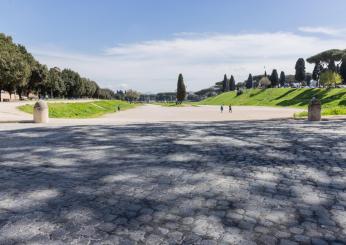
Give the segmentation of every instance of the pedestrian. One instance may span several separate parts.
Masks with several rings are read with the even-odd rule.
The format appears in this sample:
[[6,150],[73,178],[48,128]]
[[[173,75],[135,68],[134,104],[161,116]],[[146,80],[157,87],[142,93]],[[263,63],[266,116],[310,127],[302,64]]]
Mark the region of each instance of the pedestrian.
[[232,113],[232,107],[230,103],[229,108],[229,113]]
[[222,114],[223,112],[223,105],[221,105],[220,110]]
[[118,111],[120,111],[120,105],[118,105]]

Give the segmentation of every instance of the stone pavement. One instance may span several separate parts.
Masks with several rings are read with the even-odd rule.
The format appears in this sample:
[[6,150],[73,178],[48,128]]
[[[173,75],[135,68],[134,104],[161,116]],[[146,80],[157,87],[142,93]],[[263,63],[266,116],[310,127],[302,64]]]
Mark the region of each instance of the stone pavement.
[[108,125],[20,128],[7,128],[0,132],[0,137],[9,139],[0,143],[0,244],[286,244],[346,244],[346,121],[335,121],[315,123],[289,121],[252,121],[201,123],[157,123],[137,125]]

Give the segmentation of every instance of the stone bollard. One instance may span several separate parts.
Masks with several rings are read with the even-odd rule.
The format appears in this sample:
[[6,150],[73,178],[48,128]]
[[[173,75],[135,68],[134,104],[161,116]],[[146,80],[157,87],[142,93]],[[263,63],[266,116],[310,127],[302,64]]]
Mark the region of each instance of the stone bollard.
[[320,121],[321,119],[321,102],[317,99],[314,97],[313,97],[309,104],[308,109],[308,120],[311,121]]
[[49,119],[49,110],[48,105],[45,101],[39,100],[41,101],[36,102],[34,106],[33,113],[33,118],[35,123],[48,123]]

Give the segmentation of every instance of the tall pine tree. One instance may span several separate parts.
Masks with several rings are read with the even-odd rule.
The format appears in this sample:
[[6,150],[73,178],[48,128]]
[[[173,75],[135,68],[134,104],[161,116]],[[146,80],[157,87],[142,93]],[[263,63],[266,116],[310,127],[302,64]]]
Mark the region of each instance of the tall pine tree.
[[235,91],[236,89],[235,79],[234,79],[233,75],[231,75],[230,82],[230,89],[231,91]]
[[253,78],[251,73],[250,73],[246,82],[246,88],[250,89],[251,87],[252,89],[253,83]]
[[295,68],[296,72],[295,73],[295,80],[299,82],[303,82],[305,79],[305,62],[303,58],[299,58],[296,63]]
[[344,56],[342,60],[342,63],[340,67],[340,74],[343,79],[343,84],[346,84],[346,56]]
[[271,85],[273,88],[278,86],[279,82],[279,79],[278,74],[276,69],[273,69],[272,73],[270,77],[271,83]]
[[186,95],[186,87],[184,83],[184,80],[182,74],[179,74],[177,86],[177,92],[176,97],[178,102],[181,103],[185,99]]
[[229,81],[227,78],[227,76],[225,73],[224,77],[222,85],[223,85],[223,92],[228,92],[230,90]]
[[334,60],[330,60],[329,64],[328,65],[328,70],[333,71],[331,72],[336,72],[336,68]]
[[312,77],[313,80],[317,81],[319,80],[320,72],[321,72],[320,68],[320,64],[318,63],[316,63],[313,70]]
[[279,82],[281,87],[284,87],[286,79],[284,71],[281,71],[280,76]]

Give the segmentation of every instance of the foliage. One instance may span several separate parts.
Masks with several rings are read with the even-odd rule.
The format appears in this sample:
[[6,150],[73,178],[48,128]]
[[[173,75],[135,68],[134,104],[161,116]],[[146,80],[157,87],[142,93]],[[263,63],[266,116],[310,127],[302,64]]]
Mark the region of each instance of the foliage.
[[328,64],[328,70],[334,72],[338,71],[337,70],[337,68],[336,68],[334,60],[330,60],[330,62]]
[[330,87],[335,86],[336,88],[336,85],[341,83],[342,82],[342,78],[338,73],[328,70],[326,71],[324,71],[320,76],[320,82],[323,86]]
[[279,82],[281,87],[283,87],[285,85],[286,79],[284,71],[281,71],[280,76]]
[[246,88],[250,89],[251,88],[253,87],[253,78],[251,73],[250,73],[247,80],[246,81]]
[[296,63],[295,68],[296,72],[295,73],[295,77],[296,81],[301,82],[303,82],[305,79],[305,62],[303,58],[299,58]]
[[176,95],[177,101],[181,103],[185,98],[186,96],[186,87],[184,83],[184,80],[182,74],[179,74],[177,86],[177,93]]
[[12,38],[4,35],[5,34],[0,33],[0,89],[4,89],[10,93],[11,96],[17,88],[25,86],[26,82],[30,75],[30,65],[28,61],[28,57],[24,52],[23,47],[17,45],[12,42]]
[[233,76],[234,75],[231,75],[230,82],[230,91],[234,91],[236,89],[236,85],[235,80]]
[[346,50],[330,49],[332,50],[327,50],[325,51],[308,58],[307,61],[309,63],[313,63],[318,64],[322,62],[322,63],[326,63],[328,64],[331,60],[333,61],[337,61],[341,60],[344,55],[346,54]]
[[344,56],[342,60],[342,63],[340,67],[340,74],[343,79],[343,83],[346,84],[346,56]]
[[228,92],[230,90],[229,81],[227,78],[227,76],[225,73],[224,78],[222,84],[222,88],[223,92]]
[[105,98],[110,99],[115,97],[114,92],[106,89],[100,89],[97,83],[87,78],[83,78],[76,72],[69,69],[65,69],[60,72],[60,69],[56,67],[48,70],[47,66],[39,64],[23,45],[13,43],[12,38],[1,33],[0,34],[0,90],[5,90],[11,94],[16,91],[20,97],[24,94],[36,93],[40,96],[60,97],[77,98],[82,98],[86,97],[91,98]]
[[310,86],[310,83],[312,78],[312,74],[310,73],[306,73],[306,77],[307,85]]
[[271,81],[269,80],[267,76],[264,76],[264,78],[263,76],[259,82],[260,87],[265,88],[267,88],[271,85]]
[[271,83],[272,88],[273,87],[277,87],[279,83],[279,79],[277,70],[275,69],[273,69],[273,70],[269,79],[270,79]]
[[313,80],[317,81],[319,80],[320,74],[323,69],[322,65],[320,63],[316,63],[313,70],[312,77]]
[[[109,100],[107,101],[98,101],[88,102],[78,103],[80,102],[72,103],[61,103],[59,102],[55,103],[53,102],[48,104],[49,106],[49,118],[90,118],[98,117],[107,113],[116,112],[119,105],[121,110],[124,110],[132,108],[136,106],[135,104],[131,104],[123,101],[113,100]],[[22,106],[18,107],[21,110],[28,113],[33,113],[33,105],[27,105],[29,104]]]
[[139,96],[140,98],[140,93],[134,90],[130,90],[132,89],[128,90],[127,89],[125,98],[129,101],[131,102],[134,101],[138,100]]

